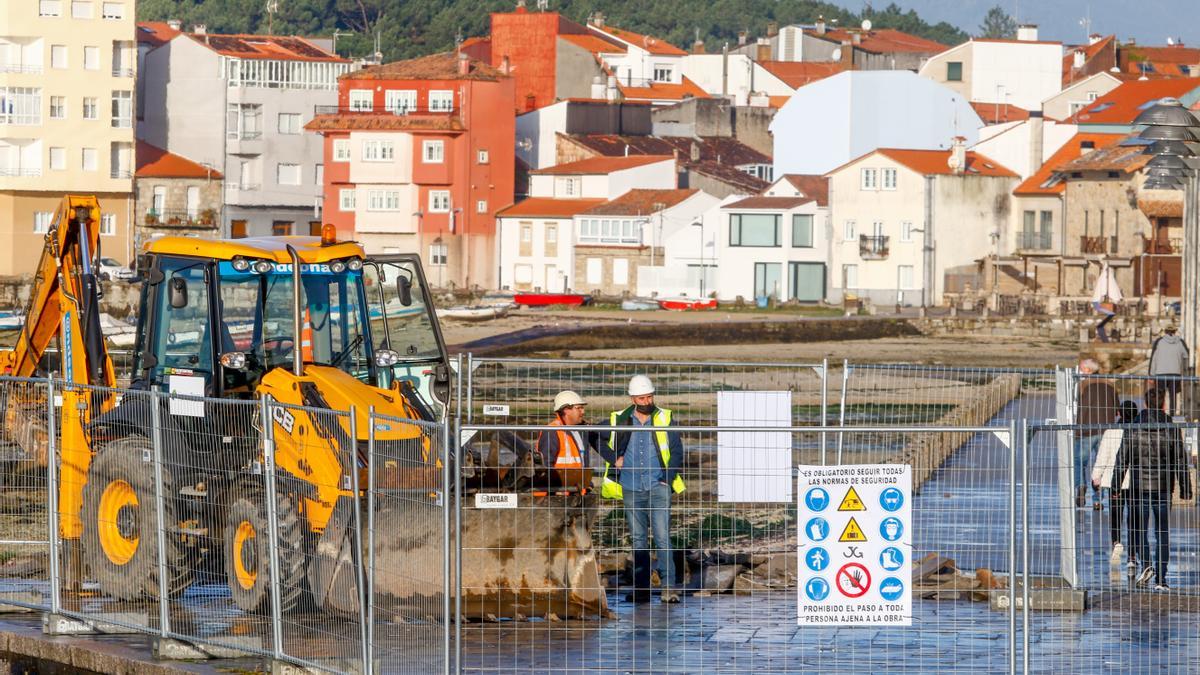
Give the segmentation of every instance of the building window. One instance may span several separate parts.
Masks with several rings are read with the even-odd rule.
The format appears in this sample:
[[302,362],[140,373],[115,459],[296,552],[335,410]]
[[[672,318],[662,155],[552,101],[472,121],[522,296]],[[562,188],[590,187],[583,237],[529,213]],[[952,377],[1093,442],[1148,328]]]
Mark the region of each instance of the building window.
[[813,248],[813,215],[809,214],[794,214],[792,224],[792,247],[797,248]]
[[780,216],[776,214],[731,214],[730,219],[730,246],[763,247],[776,247],[781,246],[780,227]]
[[61,0],[39,0],[39,16],[44,17],[57,17],[61,16],[62,7],[61,6]]
[[293,224],[291,221],[273,221],[272,226],[272,236],[289,236],[292,234]]
[[96,97],[85,97],[83,100],[83,110],[82,115],[84,120],[94,120],[98,119],[98,105]]
[[339,189],[339,210],[346,212],[354,211],[356,207],[356,190],[352,188],[348,189]]
[[323,170],[324,172],[323,164],[319,163],[314,165],[314,185],[319,186],[323,186]]
[[124,19],[124,3],[120,2],[102,2],[102,19],[120,20]]
[[422,142],[423,158],[423,162],[428,163],[444,163],[444,141],[440,140],[426,140]]
[[50,96],[50,119],[65,119],[66,115],[66,101],[64,96]]
[[913,225],[911,221],[902,221],[900,228],[900,241],[905,242],[909,242],[913,241]]
[[363,142],[363,161],[374,162],[394,161],[394,142],[389,140],[369,140]]
[[914,267],[911,265],[898,265],[898,288],[902,290],[913,289],[914,287]]
[[843,241],[857,241],[856,226],[856,222],[853,220],[845,220],[843,228]]
[[416,111],[417,92],[414,90],[387,90],[385,93],[385,110],[398,115]]
[[105,213],[101,215],[100,230],[100,235],[107,236],[116,236],[116,215],[111,213]]
[[33,231],[37,234],[43,234],[49,231],[50,226],[53,216],[52,212],[34,212],[34,218]]
[[963,66],[962,62],[947,62],[947,73],[946,77],[947,81],[961,82],[963,78]]
[[58,69],[64,69],[68,68],[68,54],[67,47],[63,45],[51,45],[51,68]]
[[882,171],[882,190],[895,190],[897,187],[897,170],[894,168],[884,168]]
[[485,200],[477,200],[477,213],[483,214],[488,212],[488,202]]
[[668,65],[655,65],[653,71],[653,79],[658,82],[671,82],[673,78],[673,68]]
[[279,113],[277,118],[278,130],[279,134],[286,134],[293,135],[301,133],[301,115],[297,113]]
[[429,110],[432,112],[451,112],[453,109],[453,91],[447,90],[431,90],[429,93]]
[[336,139],[332,141],[333,159],[334,162],[349,162],[351,159],[351,144],[349,139]]
[[66,149],[61,147],[51,147],[49,150],[49,166],[50,170],[57,170],[61,171],[66,169]]
[[477,154],[477,162],[480,164],[488,164],[490,160],[489,159],[489,150],[479,150]]
[[81,167],[83,171],[93,172],[98,170],[98,150],[94,148],[82,148],[82,158]]
[[861,180],[860,185],[860,190],[876,190],[878,187],[877,169],[871,168],[865,168],[860,171]]
[[227,112],[227,138],[237,140],[253,140],[261,138],[263,126],[262,121],[262,104],[235,104],[228,105]]
[[574,197],[579,195],[580,189],[580,178],[576,177],[560,177],[556,179],[556,188],[555,192],[557,197]]
[[588,258],[586,261],[586,279],[588,284],[599,284],[603,283],[603,261],[599,258]]
[[111,99],[111,126],[114,128],[132,128],[133,117],[132,98],[132,92],[128,91],[113,91]]
[[532,243],[532,224],[523,224],[521,227],[521,243]]
[[430,244],[429,257],[431,266],[443,266],[447,265],[448,255],[448,246],[443,243]]
[[436,213],[445,213],[450,211],[450,192],[447,190],[431,190],[429,193],[429,211]]
[[752,164],[739,167],[741,171],[767,182],[773,181],[773,166],[769,164]]
[[546,242],[550,244],[557,244],[557,227],[551,224],[547,224],[545,230],[546,238]]
[[614,258],[612,262],[612,283],[615,285],[628,285],[628,277],[629,263],[628,259],[622,258]]
[[397,211],[400,207],[400,195],[399,191],[393,190],[368,190],[368,211]]
[[373,111],[373,91],[369,89],[354,89],[349,92],[349,108],[353,111]]
[[100,70],[100,52],[99,47],[93,46],[85,46],[83,49],[83,64],[85,69],[90,70]]
[[166,186],[158,185],[152,188],[152,192],[151,211],[158,216],[163,216],[165,212],[166,196],[167,190]]
[[41,125],[42,102],[40,88],[18,87],[0,87],[0,124],[23,125]]
[[754,267],[755,275],[755,297],[769,297],[773,296],[779,299],[781,294],[782,286],[782,264],[757,262]]
[[197,186],[187,186],[185,193],[185,207],[188,219],[193,221],[197,219],[199,215],[200,197],[200,188]]
[[580,220],[580,241],[584,243],[629,244],[641,244],[641,224],[638,220],[626,219],[596,218],[586,218]]
[[94,10],[93,3],[89,0],[73,0],[71,5],[72,11],[72,17],[76,19],[94,19]]
[[857,271],[857,265],[853,264],[842,265],[842,273],[843,289],[853,289],[858,288]]
[[277,183],[280,185],[300,185],[302,178],[301,165],[292,163],[279,163],[277,166]]

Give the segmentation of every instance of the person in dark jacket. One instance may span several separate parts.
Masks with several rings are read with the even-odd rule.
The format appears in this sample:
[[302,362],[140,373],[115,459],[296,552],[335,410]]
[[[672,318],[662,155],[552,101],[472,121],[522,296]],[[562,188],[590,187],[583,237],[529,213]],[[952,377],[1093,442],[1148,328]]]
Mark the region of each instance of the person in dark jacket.
[[1150,359],[1149,373],[1154,379],[1154,387],[1166,393],[1164,397],[1168,403],[1167,412],[1172,415],[1178,414],[1178,396],[1181,385],[1181,376],[1188,371],[1189,351],[1186,342],[1176,334],[1177,330],[1173,324],[1164,328],[1164,334],[1154,341]]
[[[1188,459],[1180,430],[1176,428],[1139,428],[1135,426],[1126,430],[1120,450],[1121,465],[1113,480],[1119,486],[1128,471],[1130,490],[1130,519],[1129,526],[1132,552],[1144,567],[1135,578],[1135,585],[1145,588],[1154,578],[1156,590],[1169,590],[1166,577],[1169,558],[1169,516],[1173,492],[1177,486],[1182,499],[1191,499],[1192,489],[1187,465]],[[1136,419],[1136,425],[1170,425],[1171,419],[1162,409],[1164,393],[1152,388],[1145,393],[1146,406]],[[1155,544],[1154,565],[1150,565],[1149,527],[1151,518],[1154,522]]]

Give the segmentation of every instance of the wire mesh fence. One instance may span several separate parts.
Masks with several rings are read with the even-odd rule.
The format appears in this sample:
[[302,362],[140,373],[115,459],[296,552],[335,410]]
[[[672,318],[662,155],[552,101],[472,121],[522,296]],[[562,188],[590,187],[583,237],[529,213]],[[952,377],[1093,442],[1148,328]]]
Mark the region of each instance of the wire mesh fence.
[[53,450],[49,438],[49,384],[43,380],[19,380],[0,381],[0,422],[0,517],[0,601],[11,607],[38,609],[50,606],[49,575],[51,530],[49,481],[47,470]]

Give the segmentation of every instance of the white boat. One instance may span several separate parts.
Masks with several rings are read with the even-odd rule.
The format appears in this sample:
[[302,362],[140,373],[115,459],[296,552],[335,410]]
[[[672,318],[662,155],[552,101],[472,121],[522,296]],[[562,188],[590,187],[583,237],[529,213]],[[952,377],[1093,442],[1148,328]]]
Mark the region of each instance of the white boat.
[[504,306],[461,306],[436,310],[439,319],[453,319],[463,321],[484,321],[502,317],[507,313],[508,308]]
[[15,330],[20,328],[24,323],[25,316],[22,312],[16,311],[0,311],[0,330]]
[[661,308],[657,300],[641,298],[632,298],[621,301],[621,310],[634,311],[657,310]]
[[101,313],[100,318],[100,325],[103,334],[113,346],[122,347],[132,346],[136,338],[136,325],[131,324],[116,318],[106,313]]

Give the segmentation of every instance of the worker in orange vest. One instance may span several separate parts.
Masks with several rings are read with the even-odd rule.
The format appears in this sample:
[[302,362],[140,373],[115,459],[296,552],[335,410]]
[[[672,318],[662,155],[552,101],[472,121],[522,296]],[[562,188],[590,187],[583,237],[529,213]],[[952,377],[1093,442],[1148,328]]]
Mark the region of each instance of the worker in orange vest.
[[[588,446],[596,447],[598,443],[598,433],[564,430],[545,430],[539,434],[537,448],[547,469],[549,487],[574,487],[581,493],[586,493],[591,485],[591,470],[588,458]],[[577,426],[586,424],[585,419],[586,401],[576,392],[567,390],[557,394],[553,403],[555,418],[548,424],[552,426]]]

